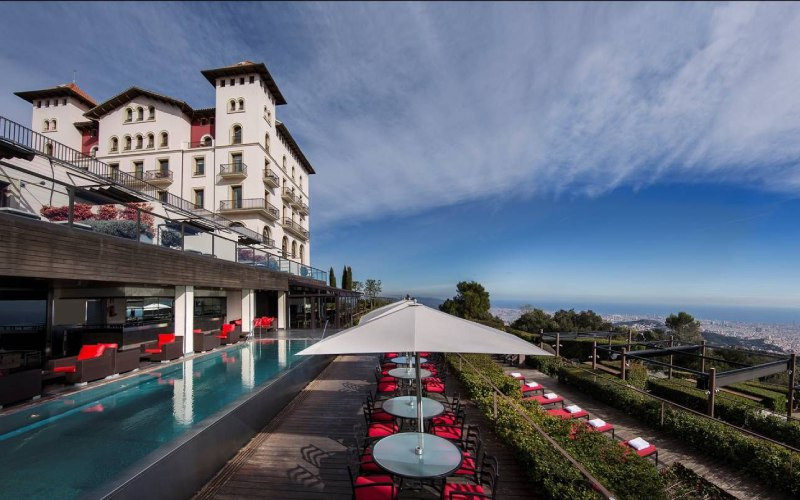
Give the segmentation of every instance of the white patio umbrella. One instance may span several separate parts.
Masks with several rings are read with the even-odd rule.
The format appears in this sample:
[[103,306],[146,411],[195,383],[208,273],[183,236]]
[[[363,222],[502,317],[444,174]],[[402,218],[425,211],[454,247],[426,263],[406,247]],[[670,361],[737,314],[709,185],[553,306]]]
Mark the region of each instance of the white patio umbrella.
[[423,433],[421,382],[419,355],[420,351],[501,354],[553,355],[528,342],[508,333],[448,314],[409,300],[405,300],[375,310],[363,317],[359,325],[338,333],[303,350],[298,355],[348,354],[363,353],[381,353],[393,351],[414,352],[416,364],[418,432]]

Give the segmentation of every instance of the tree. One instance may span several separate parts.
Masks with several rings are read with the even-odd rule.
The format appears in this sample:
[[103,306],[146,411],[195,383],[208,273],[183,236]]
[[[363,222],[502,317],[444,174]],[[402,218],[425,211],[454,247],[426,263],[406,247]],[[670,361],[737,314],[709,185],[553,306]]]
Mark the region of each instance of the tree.
[[523,307],[523,314],[511,324],[512,328],[534,333],[539,333],[540,331],[551,332],[557,329],[556,324],[551,316],[541,309],[528,307]]
[[347,271],[347,267],[343,265],[342,274],[342,278],[341,280],[342,284],[342,289],[348,290]]
[[439,308],[441,311],[467,319],[484,320],[491,319],[489,294],[480,283],[474,281],[468,282],[462,281],[457,284],[457,295],[451,299],[447,299]]
[[349,266],[347,266],[347,280],[348,278],[347,288],[348,290],[352,290],[353,282],[352,268]]
[[364,293],[366,298],[370,300],[371,306],[374,306],[375,298],[382,292],[381,280],[367,279],[364,285]]
[[334,271],[333,267],[331,265],[329,272],[329,282],[330,286],[335,288],[337,285],[336,277]]
[[702,340],[700,331],[701,325],[688,313],[681,311],[677,315],[673,314],[666,318],[665,323],[666,327],[676,336],[679,341],[690,343],[698,343]]

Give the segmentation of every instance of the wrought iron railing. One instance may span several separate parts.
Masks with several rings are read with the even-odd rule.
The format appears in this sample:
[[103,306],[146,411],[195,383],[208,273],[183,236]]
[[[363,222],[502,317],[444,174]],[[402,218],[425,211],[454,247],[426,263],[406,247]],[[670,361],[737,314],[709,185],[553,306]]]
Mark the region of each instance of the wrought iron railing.
[[279,185],[279,178],[272,170],[268,168],[264,168],[263,171],[264,176],[264,180],[268,180],[273,182],[276,186]]
[[235,174],[243,175],[247,176],[247,167],[244,163],[238,162],[234,162],[236,163],[220,164],[220,175],[237,175]]
[[310,234],[308,230],[304,229],[300,224],[287,217],[284,217],[282,223],[285,229],[292,231],[296,234],[301,235],[305,239],[309,239]]
[[220,211],[227,210],[264,210],[274,217],[277,218],[279,211],[278,209],[263,198],[253,198],[249,199],[220,200]]
[[150,170],[145,173],[145,181],[159,181],[166,180],[173,181],[173,172],[170,170],[164,170],[159,169],[155,170]]

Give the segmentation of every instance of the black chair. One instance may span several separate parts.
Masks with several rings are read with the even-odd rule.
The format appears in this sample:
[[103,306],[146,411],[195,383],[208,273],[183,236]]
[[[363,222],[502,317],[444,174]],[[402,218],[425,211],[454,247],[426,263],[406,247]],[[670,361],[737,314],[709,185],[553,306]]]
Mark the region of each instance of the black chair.
[[499,477],[499,469],[497,460],[495,457],[484,454],[479,472],[477,481],[461,482],[445,482],[442,491],[441,499],[446,500],[460,500],[478,498],[485,498],[495,500],[497,496]]
[[390,474],[370,474],[366,475],[358,474],[354,474],[352,466],[348,464],[348,471],[350,478],[350,482],[352,489],[352,500],[395,500],[398,496],[399,488]]

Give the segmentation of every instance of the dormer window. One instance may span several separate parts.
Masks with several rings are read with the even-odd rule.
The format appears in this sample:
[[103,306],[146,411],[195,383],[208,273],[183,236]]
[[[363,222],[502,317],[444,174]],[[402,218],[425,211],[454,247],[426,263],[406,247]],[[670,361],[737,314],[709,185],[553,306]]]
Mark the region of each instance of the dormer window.
[[151,106],[148,107],[148,119],[153,120],[155,119],[155,107],[151,105]]
[[132,122],[133,120],[133,111],[131,108],[127,108],[125,112],[125,122]]

